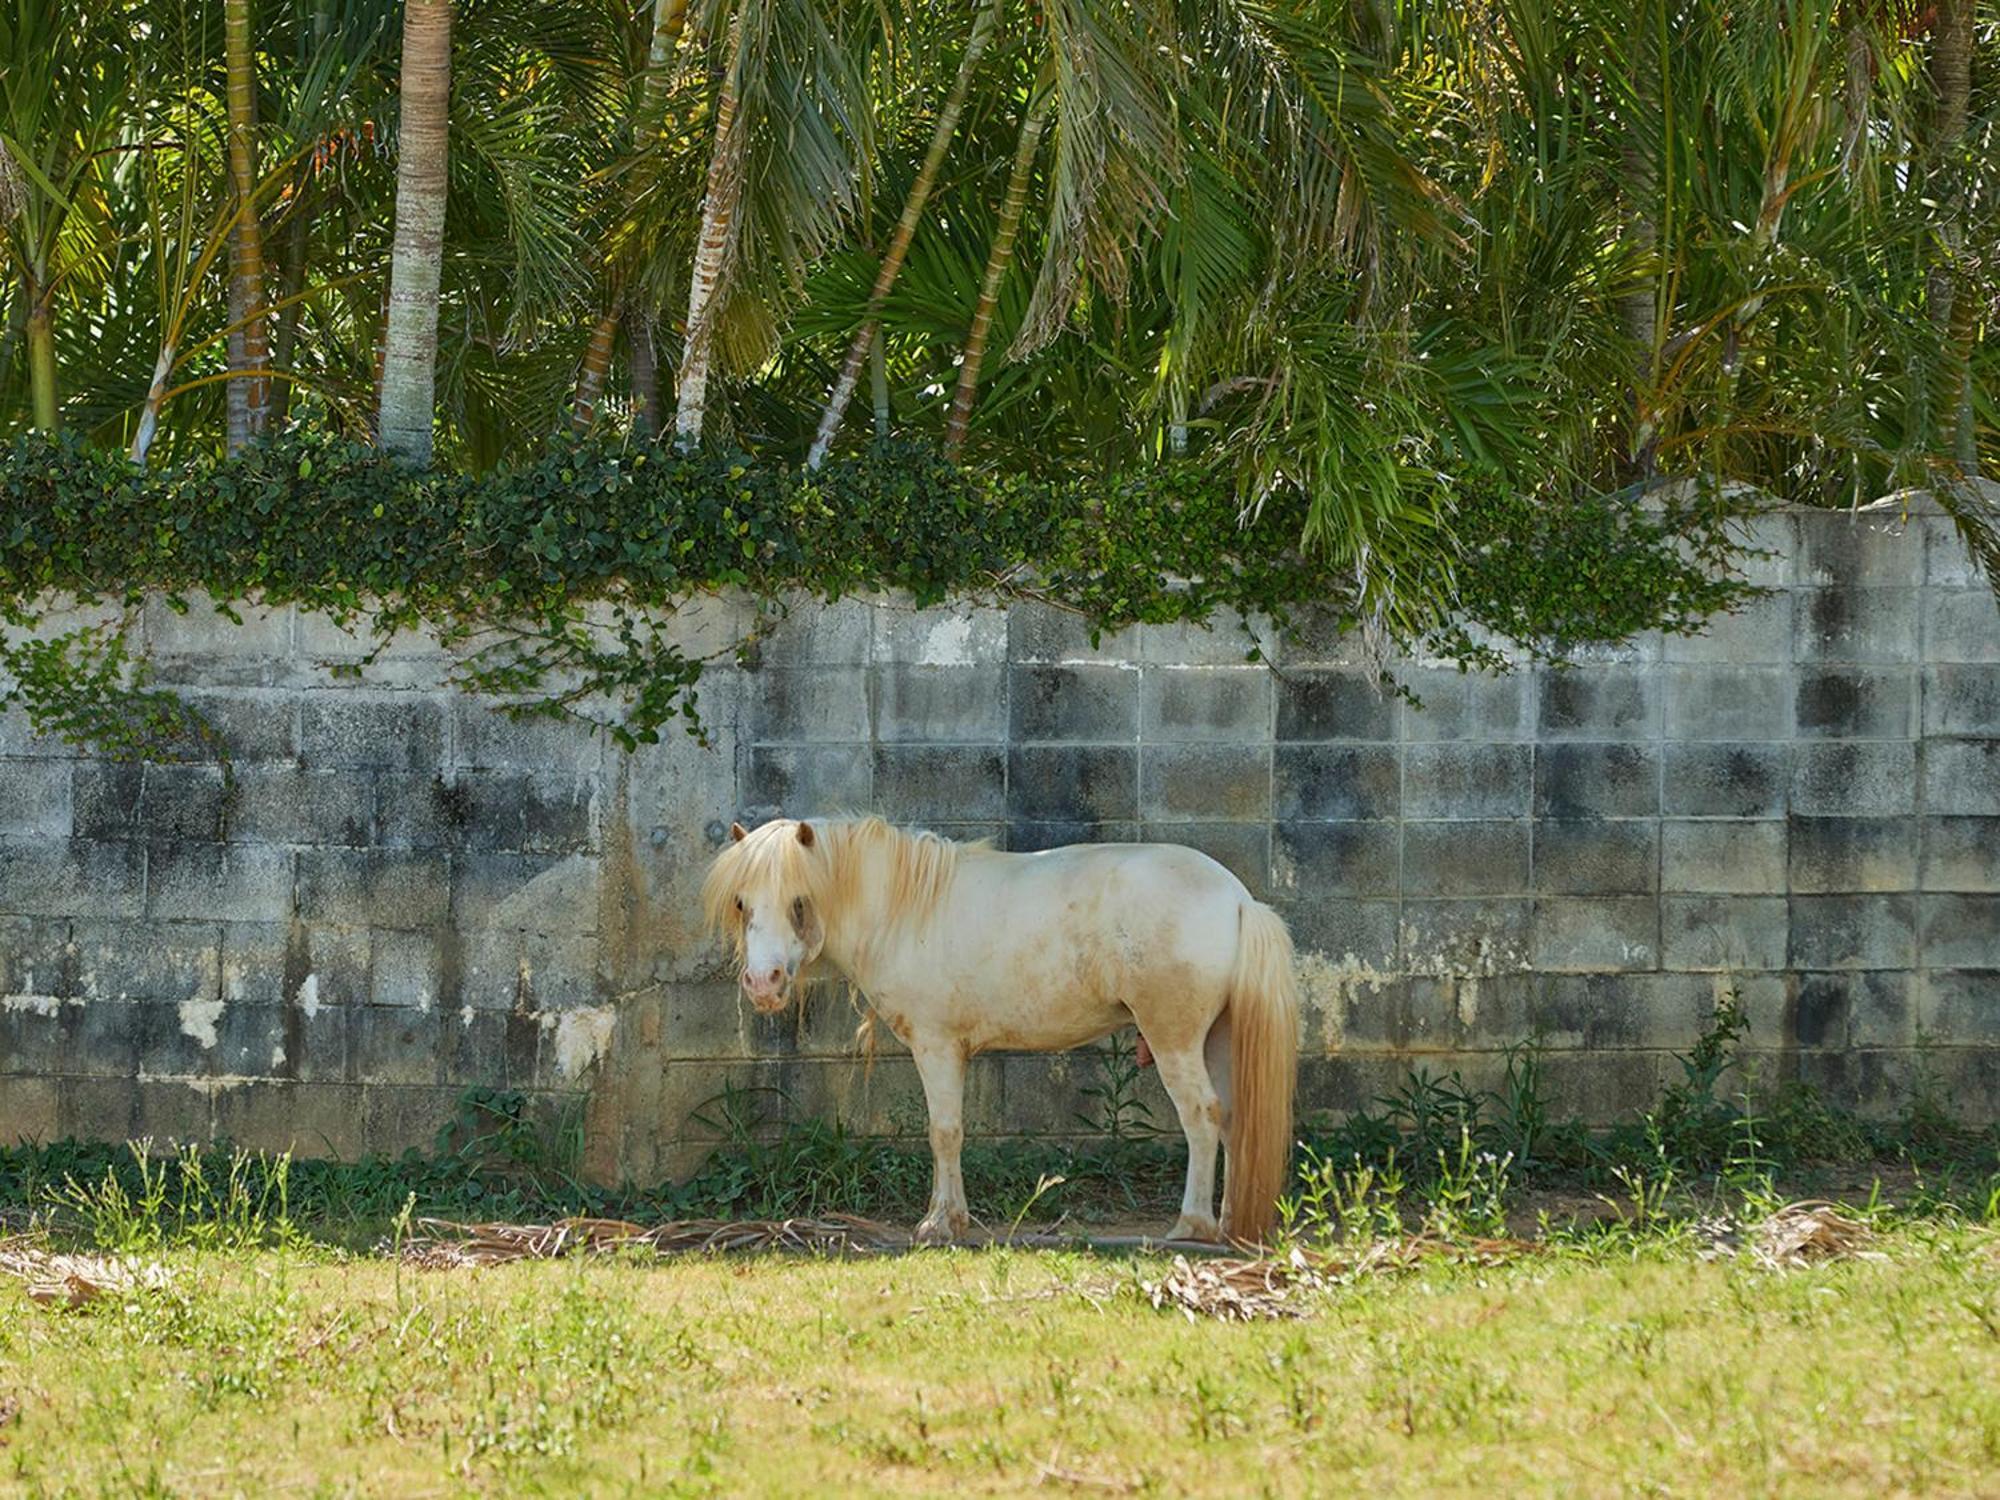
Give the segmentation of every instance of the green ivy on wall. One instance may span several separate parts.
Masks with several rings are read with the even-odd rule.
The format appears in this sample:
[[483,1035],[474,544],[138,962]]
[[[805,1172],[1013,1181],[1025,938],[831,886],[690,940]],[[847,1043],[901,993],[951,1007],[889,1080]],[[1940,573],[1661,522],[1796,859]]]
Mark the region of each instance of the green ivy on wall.
[[[610,439],[554,444],[531,464],[482,476],[406,470],[362,444],[302,428],[223,457],[149,471],[67,436],[24,435],[0,457],[0,609],[16,630],[0,661],[0,701],[20,701],[38,728],[115,756],[177,755],[209,731],[168,692],[148,686],[120,631],[72,632],[51,641],[23,635],[54,599],[139,601],[148,592],[300,606],[387,635],[421,622],[458,648],[460,684],[504,699],[510,713],[585,717],[630,749],[675,723],[701,734],[697,695],[704,665],[743,647],[799,593],[830,600],[861,589],[905,590],[925,605],[956,595],[1041,599],[1076,611],[1094,630],[1262,613],[1286,630],[1307,612],[1355,627],[1352,587],[1299,547],[1304,508],[1275,493],[1246,524],[1231,484],[1196,463],[1160,465],[1112,479],[1059,481],[967,471],[923,447],[890,443],[811,473],[740,454],[695,454]],[[1699,500],[1649,511],[1623,495],[1551,501],[1480,474],[1461,481],[1434,560],[1402,586],[1386,643],[1475,666],[1505,665],[1491,639],[1505,636],[1541,660],[1650,629],[1687,632],[1754,591],[1727,569],[1737,552],[1725,509]],[[760,607],[751,635],[706,658],[689,656],[672,629],[677,604],[724,587],[745,591]]]

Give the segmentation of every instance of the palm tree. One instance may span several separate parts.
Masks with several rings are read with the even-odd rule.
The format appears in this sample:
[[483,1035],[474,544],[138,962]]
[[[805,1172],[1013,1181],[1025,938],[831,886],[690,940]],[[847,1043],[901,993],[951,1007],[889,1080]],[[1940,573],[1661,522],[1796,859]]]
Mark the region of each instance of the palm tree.
[[269,416],[271,386],[266,374],[270,360],[265,287],[266,274],[261,223],[254,192],[257,177],[254,134],[255,124],[256,74],[251,32],[250,0],[225,0],[224,13],[229,168],[236,214],[230,233],[231,322],[238,330],[231,335],[230,366],[245,377],[229,383],[229,446],[232,451],[264,432]]
[[409,0],[404,20],[398,169],[395,202],[395,235],[380,398],[379,435],[383,449],[426,466],[432,455],[439,313],[447,182],[452,0]]

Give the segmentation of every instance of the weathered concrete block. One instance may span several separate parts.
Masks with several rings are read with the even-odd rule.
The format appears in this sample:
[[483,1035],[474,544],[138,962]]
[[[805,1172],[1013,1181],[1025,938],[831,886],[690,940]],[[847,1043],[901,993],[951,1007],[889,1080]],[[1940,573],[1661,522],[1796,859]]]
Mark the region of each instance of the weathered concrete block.
[[504,1087],[521,1080],[510,1078],[506,1056],[507,1016],[499,1012],[469,1009],[459,1014],[445,1014],[441,1019],[442,1081],[465,1086]]
[[78,1140],[128,1140],[134,1138],[139,1124],[138,1081],[132,1076],[100,1077],[66,1076],[58,1081],[58,1136]]
[[1673,666],[1664,669],[1664,735],[1671,740],[1775,741],[1788,739],[1792,736],[1795,687],[1788,666],[1743,666],[1709,663],[1692,666]]
[[[143,1071],[152,1078],[207,1079],[223,1071],[215,1064],[225,1006],[211,998],[194,1001],[108,999],[91,1003],[104,1007],[99,1015],[107,1031],[116,1031],[143,1065]],[[73,1071],[115,1071],[115,1068],[77,1068]]]
[[1408,668],[1395,671],[1397,682],[1417,701],[1404,703],[1401,715],[1403,738],[1410,742],[1525,739],[1531,735],[1530,677],[1517,673],[1503,675],[1462,673],[1452,668]]
[[[70,941],[71,923],[65,918],[0,916],[0,1004],[22,1008],[42,1003],[43,999],[77,994],[75,951]],[[0,1046],[0,1072],[6,1068],[5,1048]]]
[[1668,815],[1744,818],[1777,816],[1785,810],[1790,776],[1790,748],[1784,744],[1683,742],[1666,745],[1662,789],[1662,809]]
[[443,1007],[545,1012],[572,1011],[590,1008],[605,999],[599,975],[599,945],[594,934],[490,929],[464,934],[459,951],[455,978],[448,965],[444,978]]
[[1126,843],[1139,841],[1141,835],[1139,823],[1128,821],[1101,822],[1095,821],[1051,821],[1017,820],[1009,823],[1002,846],[1012,852],[1036,852],[1075,844]]
[[1687,976],[1638,973],[1535,974],[1525,989],[1528,1010],[1507,1042],[1537,1032],[1549,1050],[1544,1060],[1578,1049],[1594,1052],[1678,1043],[1683,1032],[1692,1028],[1697,1005],[1690,997],[1703,987],[1689,985]]
[[1609,1122],[1628,1120],[1639,1110],[1652,1108],[1663,1085],[1663,1056],[1653,1051],[1553,1053],[1546,1061],[1544,1079],[1556,1113]]
[[138,1003],[108,1000],[88,1000],[76,1006],[64,1005],[59,1016],[62,1032],[62,1048],[56,1072],[74,1076],[114,1076],[135,1074],[139,1060],[142,1034]]
[[96,839],[153,838],[183,842],[216,841],[226,837],[231,803],[219,766],[112,764],[90,762],[77,766],[74,778],[76,836]]
[[[580,854],[558,855],[469,852],[452,858],[450,869],[450,919],[460,929],[498,928],[577,935],[594,934],[598,929],[602,865],[598,857]],[[375,922],[371,925],[411,928],[434,925],[441,920],[432,901],[426,903],[418,920]],[[427,864],[423,857],[410,857],[406,868],[414,872]],[[405,858],[385,850],[388,859]]]
[[1259,746],[1145,745],[1140,756],[1140,814],[1146,821],[1269,819],[1272,808],[1272,752],[1268,742]]
[[1398,968],[1399,908],[1395,901],[1351,899],[1305,891],[1296,899],[1282,899],[1276,904],[1301,952],[1318,954],[1336,963],[1389,975]]
[[863,668],[829,667],[802,669],[787,666],[766,668],[750,675],[744,707],[747,733],[758,742],[849,742],[870,739],[873,729],[869,673]]
[[1388,819],[1397,816],[1402,784],[1401,751],[1394,745],[1279,744],[1273,751],[1272,777],[1273,814],[1281,820],[1344,819]]
[[[432,851],[376,849],[355,850],[307,849],[298,852],[298,912],[308,922],[409,929],[433,926],[444,921],[450,908],[453,874],[444,856]],[[503,856],[473,856],[468,863]]]
[[1005,666],[943,666],[883,663],[873,671],[876,734],[884,742],[1000,742],[1006,738],[1009,723],[1008,678]]
[[146,768],[141,764],[90,760],[74,766],[72,780],[73,836],[83,839],[127,839],[141,837],[141,810]]
[[1796,731],[1801,738],[1880,739],[1907,739],[1916,732],[1917,675],[1910,669],[1848,667],[1807,669],[1801,672],[1795,693],[1794,708]]
[[52,1076],[62,1071],[65,1051],[66,1012],[81,1008],[82,1001],[49,995],[10,994],[0,997],[0,1075]]
[[450,1086],[404,1086],[389,1084],[370,1084],[362,1090],[361,1147],[364,1152],[397,1155],[412,1147],[427,1151],[432,1149],[438,1133],[454,1116],[458,1090]]
[[58,1086],[53,1078],[0,1076],[0,1145],[43,1143],[56,1140],[59,1129]]
[[1015,741],[1133,742],[1138,737],[1140,672],[1129,667],[1106,664],[1014,666],[1009,679],[1009,736]]
[[185,612],[175,610],[164,595],[150,596],[142,610],[143,638],[156,681],[167,684],[270,686],[284,683],[292,673],[291,652],[293,613],[291,606],[265,607],[242,604],[230,606],[242,623],[231,622],[205,594],[189,595]]
[[1660,854],[1658,826],[1650,821],[1563,820],[1545,819],[1533,823],[1533,888],[1537,894],[1627,895],[1651,893],[1659,888]]
[[2000,815],[2000,739],[1941,741],[1925,745],[1922,782],[1923,805],[1927,813],[1983,816]]
[[1276,738],[1280,741],[1314,741],[1337,740],[1393,741],[1399,738],[1402,704],[1375,675],[1364,671],[1308,668],[1288,671],[1275,678],[1276,706]]
[[1660,810],[1660,758],[1656,746],[1619,743],[1574,743],[1535,747],[1533,808],[1538,817],[1563,818],[1657,816]]
[[1703,632],[1689,636],[1668,636],[1663,643],[1663,656],[1668,663],[1788,664],[1793,654],[1793,608],[1790,592],[1781,587],[1750,599],[1733,612],[1710,617]]
[[1908,967],[1915,959],[1915,898],[1906,894],[1859,894],[1855,895],[1794,896],[1791,905],[1790,964],[1801,969],[1892,969]]
[[1803,585],[1904,586],[1919,583],[1923,577],[1924,537],[1918,529],[1907,525],[1901,517],[1880,514],[1858,515],[1849,512],[1802,508],[1796,513],[1800,542],[1798,578]]
[[874,637],[871,661],[878,666],[897,664],[944,667],[999,666],[1007,660],[1008,612],[1005,608],[978,606],[959,601],[918,609],[890,597],[874,600],[871,612]]
[[806,596],[785,600],[782,613],[771,619],[764,631],[763,649],[766,660],[781,660],[804,667],[866,666],[874,659],[877,608],[864,598],[850,597],[829,604]]
[[873,806],[874,755],[868,745],[833,745],[825,746],[758,746],[752,749],[742,791],[742,809],[796,817],[826,814]]
[[[2000,971],[2000,895],[1938,892],[1920,897],[1922,954],[1926,965],[1962,969],[1988,969]],[[1992,1002],[2000,1007],[2000,975],[1996,975]]]
[[1410,975],[1483,976],[1519,971],[1529,967],[1533,938],[1533,902],[1525,898],[1446,899],[1438,900],[1408,898],[1401,909],[1402,969]]
[[227,836],[235,842],[363,848],[372,842],[377,788],[371,773],[350,770],[312,771],[286,766],[251,766],[238,769],[225,823]]
[[451,841],[470,849],[552,853],[588,852],[599,846],[598,781],[566,773],[499,770],[463,770],[448,784],[438,783],[431,794],[448,832],[458,835]]
[[1533,781],[1533,753],[1526,745],[1440,743],[1408,745],[1404,751],[1402,813],[1407,818],[1515,818],[1527,815]]
[[1793,817],[1789,837],[1791,890],[1811,894],[1910,890],[1916,885],[1918,862],[1918,829],[1914,820],[1907,817],[1869,818],[1839,818]]
[[1144,841],[1181,845],[1206,854],[1238,877],[1257,900],[1269,899],[1271,884],[1271,825],[1267,822],[1172,822],[1160,825],[1142,825],[1141,836]]
[[1927,661],[1950,663],[2000,663],[2000,605],[1990,587],[1952,589],[1935,588],[1924,591],[1925,619],[1923,629],[1924,656]]
[[66,761],[0,760],[0,834],[51,840],[66,840],[72,831],[71,764]]
[[[520,718],[500,711],[486,702],[455,693],[446,699],[451,763],[460,768],[543,770],[587,777],[606,764],[605,738],[576,720],[532,715]],[[729,693],[723,682],[733,674],[723,673],[712,683],[705,677],[700,701],[707,706],[712,695],[726,700]]]
[[377,697],[344,694],[307,697],[301,711],[301,759],[309,766],[328,768],[379,768],[409,771],[432,769],[443,761],[445,714],[440,700],[411,694]]
[[1755,894],[1782,892],[1786,887],[1787,825],[1778,821],[1749,821],[1703,822],[1667,820],[1662,823],[1662,883],[1665,890]]
[[1916,758],[1914,744],[1893,742],[1865,743],[1795,744],[1789,807],[1794,814],[1808,816],[1882,816],[1907,814],[1913,806],[1916,788]]
[[1094,641],[1091,624],[1077,612],[1038,602],[1012,604],[1008,611],[1008,656],[1013,662],[1059,664],[1137,662],[1140,655],[1138,627],[1099,633]]
[[150,918],[187,921],[281,921],[290,916],[293,904],[293,854],[289,849],[254,845],[216,845],[162,842],[147,847],[145,912]]
[[1783,970],[1788,959],[1789,909],[1783,896],[1669,896],[1662,898],[1662,965],[1669,970],[1729,972]]
[[1831,973],[1799,974],[1788,1021],[1777,1040],[1810,1048],[1837,1048],[1910,1044],[1914,1040],[1916,983],[1913,974],[1887,972],[1852,971]]
[[1136,819],[1139,809],[1139,751],[1120,747],[1016,747],[1008,753],[1007,812],[1010,819],[1020,821],[1088,823]]
[[920,822],[938,819],[999,819],[1007,814],[1007,758],[1005,748],[997,744],[977,746],[882,745],[874,751],[873,796],[876,809],[895,822]]
[[1654,899],[1643,897],[1568,897],[1536,901],[1532,958],[1536,968],[1550,971],[1652,969],[1659,961],[1659,908]]
[[1922,731],[1927,736],[2000,737],[2000,664],[1964,664],[1928,667],[1924,670],[1922,688]]
[[1497,821],[1406,822],[1402,826],[1402,891],[1413,896],[1449,896],[1518,895],[1529,889],[1530,829],[1525,819]]
[[60,845],[44,839],[0,838],[0,913],[62,917],[79,911],[107,917],[130,917],[139,915],[144,901],[145,854],[143,845],[73,839]]
[[413,1144],[428,1149],[432,1140],[416,1134],[391,1144],[387,1137],[369,1142],[363,1108],[368,1092],[347,1086],[272,1080],[216,1093],[214,1101],[214,1135],[250,1150],[291,1153],[303,1157],[358,1160],[366,1149],[397,1150]]
[[211,1065],[219,1078],[264,1078],[290,1075],[297,1061],[287,1050],[289,1019],[283,1007],[266,1005],[224,1004],[214,1022],[215,1046],[209,1050]]
[[440,1012],[409,1007],[370,1006],[350,1011],[350,1040],[357,1076],[375,1084],[423,1084],[438,1081],[441,1069]]
[[1916,661],[1920,612],[1918,592],[1910,588],[1877,588],[1844,586],[1835,588],[1803,589],[1794,592],[1796,658],[1803,662],[1902,663]]
[[1308,902],[1346,896],[1394,896],[1400,889],[1401,852],[1398,826],[1388,822],[1281,822],[1274,825],[1272,889]]
[[[298,758],[300,739],[300,697],[291,690],[246,689],[231,691],[215,691],[187,688],[178,691],[182,701],[204,718],[220,737],[222,750],[236,767],[270,763],[291,763]],[[214,747],[204,744],[187,746],[187,752],[209,761],[216,758]]]
[[1920,819],[1923,850],[1920,884],[1924,890],[1949,891],[2000,892],[2000,818],[1939,816]]
[[1992,971],[1933,968],[1921,973],[1916,980],[1917,1020],[1928,1040],[1938,1044],[1987,1046],[2000,1045],[2000,1006],[1994,1003],[1996,985],[2000,983]]
[[1275,633],[1267,620],[1256,616],[1247,622],[1226,610],[1205,624],[1188,622],[1143,624],[1139,627],[1140,659],[1150,665],[1182,666],[1241,665],[1251,660],[1267,660],[1276,654]]
[[1268,744],[1272,732],[1272,675],[1262,666],[1206,667],[1150,666],[1141,674],[1142,738],[1150,743],[1205,742]]
[[[367,940],[366,999],[368,1004],[424,1010],[450,1008],[446,989],[447,957],[458,958],[463,946],[455,936],[428,931],[401,931],[378,929],[353,935]],[[316,970],[321,961],[333,959],[340,969],[351,971],[340,950],[326,943],[324,931],[311,950]]]
[[72,927],[76,994],[91,1000],[151,1000],[176,1003],[220,998],[220,926],[211,922],[135,922],[81,918]]
[[1537,675],[1538,732],[1542,739],[1640,739],[1658,733],[1660,720],[1659,683],[1655,672],[1634,666],[1583,666],[1566,668],[1543,668]]

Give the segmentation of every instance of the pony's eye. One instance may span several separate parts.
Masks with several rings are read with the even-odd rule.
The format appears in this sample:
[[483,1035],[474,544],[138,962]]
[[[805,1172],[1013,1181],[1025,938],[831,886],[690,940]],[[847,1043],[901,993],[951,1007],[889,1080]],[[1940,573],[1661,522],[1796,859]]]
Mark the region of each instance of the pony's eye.
[[806,904],[804,897],[797,897],[792,904],[792,912],[793,920],[796,925],[804,925]]
[[736,910],[740,915],[744,910],[744,902],[740,895],[735,898],[734,904]]

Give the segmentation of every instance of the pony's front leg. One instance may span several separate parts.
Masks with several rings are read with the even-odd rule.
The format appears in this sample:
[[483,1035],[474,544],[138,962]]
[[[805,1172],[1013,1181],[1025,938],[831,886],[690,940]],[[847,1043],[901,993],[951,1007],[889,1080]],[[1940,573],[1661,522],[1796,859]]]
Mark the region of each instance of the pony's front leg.
[[1182,1208],[1170,1238],[1212,1241],[1222,1238],[1214,1214],[1215,1155],[1222,1136],[1223,1108],[1207,1068],[1201,1044],[1192,1047],[1169,1050],[1153,1048],[1160,1079],[1176,1109],[1187,1141],[1189,1156]]
[[917,1037],[910,1043],[926,1098],[934,1167],[933,1188],[928,1212],[916,1229],[916,1238],[923,1243],[948,1243],[965,1233],[971,1223],[961,1175],[961,1153],[963,1141],[962,1106],[966,1060],[964,1049],[958,1042]]

